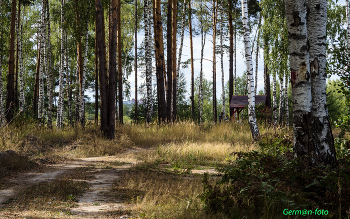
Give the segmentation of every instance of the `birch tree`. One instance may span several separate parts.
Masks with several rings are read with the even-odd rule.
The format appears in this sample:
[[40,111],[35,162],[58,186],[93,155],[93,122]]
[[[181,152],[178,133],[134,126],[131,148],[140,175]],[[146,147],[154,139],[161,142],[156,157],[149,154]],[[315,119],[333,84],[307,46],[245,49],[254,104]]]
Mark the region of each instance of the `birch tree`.
[[87,63],[88,45],[88,36],[89,38],[88,30],[89,26],[88,19],[86,21],[86,28],[85,43],[84,58],[83,69],[82,82],[80,93],[80,122],[82,127],[86,126],[85,125],[85,100],[84,96],[85,88],[85,81],[86,73]]
[[53,78],[51,66],[52,65],[51,54],[52,54],[51,47],[51,37],[50,12],[49,8],[50,9],[49,3],[47,0],[47,8],[46,6],[47,12],[47,21],[48,19],[47,28],[47,43],[48,41],[47,48],[47,53],[48,58],[47,65],[47,78],[48,76],[47,83],[48,103],[48,120],[47,124],[49,128],[52,128],[52,113],[53,93]]
[[311,83],[312,105],[315,129],[314,129],[316,141],[316,154],[318,161],[330,165],[334,165],[336,161],[336,157],[333,137],[329,120],[326,102],[326,34],[327,12],[327,0],[308,0],[308,9],[309,13],[307,27],[308,36],[310,48],[309,49],[310,70],[311,76]]
[[349,0],[345,0],[345,8],[346,14],[347,30],[347,41],[348,49],[350,49],[350,25],[349,10]]
[[249,28],[247,0],[243,0],[241,1],[242,7],[242,16],[244,35],[245,54],[247,67],[248,92],[248,108],[249,124],[251,131],[253,139],[257,139],[259,136],[259,130],[257,124],[255,113],[255,104],[254,85],[253,70],[251,53],[250,38],[250,33]]
[[293,99],[293,143],[294,155],[296,158],[307,154],[310,163],[315,163],[317,155],[316,154],[316,149],[314,140],[313,125],[312,103],[310,75],[308,45],[308,36],[306,24],[306,8],[304,4],[304,0],[285,0],[285,8],[288,32],[289,34],[289,51],[290,57],[291,79]]
[[288,95],[288,80],[289,82],[288,74],[285,74],[285,89],[284,87],[285,95],[285,116],[286,126],[288,129],[289,125],[289,103],[288,98],[289,100]]
[[19,72],[20,90],[19,107],[20,112],[23,112],[24,110],[24,103],[25,105],[24,98],[24,87],[23,70],[23,49],[22,45],[23,27],[23,23],[21,23],[19,30],[19,35],[18,39],[19,47],[18,45],[19,65]]
[[[152,121],[153,109],[153,105],[152,76],[152,48],[151,37],[152,39],[151,32],[151,20],[150,22],[151,16],[151,2],[148,0],[144,0],[144,20],[145,26],[144,24],[145,32],[145,51],[146,73],[146,78],[147,100],[147,113],[146,120],[148,124]],[[170,105],[169,104],[169,109],[167,104],[167,106],[167,113],[168,115],[170,109]],[[169,70],[169,59],[168,61],[168,72]],[[167,100],[169,100],[168,98],[167,96]],[[169,86],[168,84],[167,89]],[[169,95],[168,92],[167,95]]]
[[45,46],[46,42],[45,25],[45,0],[42,0],[42,5],[41,3],[42,8],[41,11],[40,32],[42,43],[40,44],[41,48],[40,50],[42,53],[40,57],[40,61],[39,76],[39,92],[38,111],[38,115],[39,125],[41,125],[43,113],[44,95],[44,65],[45,67],[44,62],[46,58]]
[[280,94],[279,105],[279,125],[281,126],[283,125],[283,121],[284,109],[285,108],[284,105],[284,85],[283,81],[284,75],[281,74],[279,78],[280,86],[280,92],[279,96]]
[[65,0],[61,0],[61,49],[60,60],[59,79],[59,96],[58,100],[57,119],[56,124],[58,129],[62,128],[63,124],[63,115],[64,93],[63,89],[64,69],[65,71],[64,64],[65,44],[65,39],[64,20],[64,10]]

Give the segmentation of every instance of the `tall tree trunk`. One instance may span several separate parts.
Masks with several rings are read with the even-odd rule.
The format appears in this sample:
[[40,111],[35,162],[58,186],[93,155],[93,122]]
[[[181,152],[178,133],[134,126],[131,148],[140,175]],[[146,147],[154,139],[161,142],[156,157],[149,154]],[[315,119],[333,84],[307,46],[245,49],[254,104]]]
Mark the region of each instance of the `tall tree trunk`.
[[242,0],[242,16],[244,32],[245,55],[246,59],[247,69],[248,91],[248,109],[249,123],[253,139],[255,140],[260,137],[259,136],[259,130],[257,124],[255,113],[255,101],[254,88],[253,68],[251,55],[250,36],[248,14],[247,0]]
[[[223,33],[224,35],[223,26],[223,5],[222,7],[223,2],[221,2],[220,7],[220,59],[221,63],[222,83],[222,103],[223,109],[222,111],[224,116],[226,115],[225,108],[225,101],[226,103],[225,96],[225,89],[224,72],[223,55]],[[221,118],[224,119],[224,118],[225,117]]]
[[96,16],[96,27],[97,31],[96,32],[97,34],[96,38],[98,39],[97,46],[98,44],[99,56],[99,68],[100,90],[100,108],[101,124],[100,128],[104,135],[107,135],[107,91],[106,84],[105,63],[105,56],[104,52],[105,46],[105,41],[103,31],[104,33],[103,18],[102,4],[101,0],[95,0]]
[[[280,92],[279,109],[279,125],[281,126],[283,125],[283,121],[284,109],[285,108],[284,105],[284,91],[283,87],[284,89],[283,82],[283,75],[279,75],[281,76],[279,77],[280,83]],[[282,74],[282,72],[280,73]]]
[[83,67],[83,56],[82,52],[81,33],[80,21],[81,21],[79,10],[79,0],[76,0],[75,3],[76,24],[77,44],[77,83],[76,88],[77,86],[76,97],[75,118],[75,123],[77,126],[81,119],[80,115],[81,111],[81,106],[83,101],[81,96],[83,88],[83,76],[84,72]]
[[[0,43],[1,41],[0,50],[0,127],[2,127],[5,122],[5,112],[3,105],[4,107],[3,98],[3,83],[2,74],[3,50],[3,33],[4,32],[0,31]],[[1,3],[0,6],[1,8]]]
[[156,64],[157,85],[158,107],[158,113],[159,123],[165,122],[166,117],[165,102],[164,81],[164,57],[163,34],[161,16],[161,1],[159,0],[155,0],[154,2],[153,0],[154,6],[153,12],[154,14],[154,24],[155,42]]
[[6,115],[7,122],[10,123],[12,119],[13,115],[13,106],[15,98],[14,97],[14,65],[15,39],[15,30],[16,10],[16,0],[12,0],[11,11],[11,21],[10,30],[9,51],[9,55],[8,70],[7,91],[6,110],[8,110],[7,114]]
[[173,92],[172,99],[172,121],[175,122],[177,118],[177,73],[176,68],[177,70],[176,61],[177,40],[177,0],[172,0],[173,7],[172,20],[172,29],[173,27],[172,34],[172,51],[173,49],[172,58],[172,66],[173,64],[172,70],[173,78],[172,85],[173,83],[172,92]]
[[[233,52],[234,54],[233,47],[233,43],[234,45],[233,38],[233,34],[234,36],[233,29],[233,20],[232,16],[233,6],[233,2],[234,1],[230,0],[229,3],[228,19],[229,27],[229,40],[230,44],[229,51],[229,95],[228,100],[229,98],[229,105],[233,94]],[[230,110],[230,117],[231,119],[233,115],[233,111]]]
[[166,100],[167,104],[166,109],[167,118],[167,122],[171,122],[171,114],[172,106],[171,108],[172,98],[172,81],[172,76],[173,66],[172,61],[173,63],[173,58],[172,54],[173,52],[172,45],[173,47],[172,38],[172,33],[173,29],[172,26],[173,0],[168,0],[167,11],[167,73],[166,94]]
[[213,3],[213,122],[216,123],[217,121],[217,108],[216,91],[216,34],[217,16],[217,0],[214,0]]
[[41,41],[40,37],[39,39],[39,34],[37,34],[37,63],[36,67],[35,82],[34,87],[33,104],[33,114],[35,119],[39,118],[38,117],[38,106],[39,88],[39,78],[40,60],[40,51],[41,45],[40,47]]
[[[120,12],[120,1],[118,0],[112,0],[111,3],[112,4],[111,19],[110,28],[111,26],[110,33],[110,40],[109,45],[110,43],[109,52],[109,83],[108,90],[109,88],[108,97],[108,138],[110,139],[114,139],[115,137],[115,98],[116,94],[115,90],[116,86],[116,65],[117,39],[117,14],[119,10]],[[120,71],[119,74],[121,73]]]
[[[76,63],[75,74],[75,93],[75,117],[74,121],[75,125],[79,125],[80,119],[79,111],[80,111],[80,81],[79,58],[79,54],[77,53]],[[74,84],[73,81],[72,84]]]
[[[264,32],[264,93],[266,96],[266,106],[270,108],[271,110],[271,97],[270,80],[270,75],[268,71],[267,61],[269,56],[269,50],[268,39]],[[265,17],[265,21],[266,23],[266,19]]]
[[98,40],[97,25],[95,25],[95,123],[97,126],[98,122],[98,113],[99,109],[98,104],[98,87],[99,89],[98,82],[99,84],[98,78],[99,70],[98,72],[99,66],[99,62],[98,60],[100,51],[98,49]]
[[40,23],[40,32],[42,43],[40,44],[41,46],[41,50],[40,48],[41,54],[40,59],[39,78],[39,93],[38,110],[38,114],[39,126],[41,125],[42,121],[43,112],[44,96],[44,73],[45,61],[46,51],[45,53],[46,48],[45,44],[46,44],[45,22],[45,0],[42,0],[41,20]]
[[[65,48],[64,59],[64,72],[66,72],[66,88],[67,102],[68,114],[67,118],[68,120],[68,124],[73,127],[74,125],[72,113],[72,92],[73,94],[72,86],[73,82],[71,79],[71,72],[68,68],[69,64],[67,53],[67,48]],[[79,98],[77,98],[77,91],[76,94],[76,102],[80,101],[79,100]],[[67,42],[67,38],[66,37],[65,42]],[[75,106],[77,107],[77,103]],[[76,108],[75,110],[77,110]],[[77,85],[77,82],[76,83]]]
[[16,63],[15,80],[15,84],[14,95],[15,101],[14,99],[15,107],[16,108],[18,108],[17,103],[18,105],[18,84],[19,66],[19,59],[20,41],[20,32],[21,18],[20,20],[21,12],[21,1],[19,1],[18,4],[18,9],[16,23],[17,42],[16,48],[17,46],[16,55]]
[[293,131],[294,157],[300,157],[307,154],[310,164],[315,163],[317,155],[316,154],[316,149],[313,130],[314,120],[312,110],[312,103],[309,61],[309,55],[308,50],[309,44],[306,23],[306,9],[304,4],[304,0],[285,0],[285,6],[287,25],[289,36],[289,53],[290,57],[291,79],[293,99]]
[[257,42],[256,55],[256,60],[255,58],[256,63],[255,76],[255,97],[257,93],[258,74],[258,64],[259,48],[259,43],[260,35],[261,19],[261,13],[259,16],[258,32],[257,39],[256,44]]
[[121,17],[121,4],[120,0],[117,0],[117,39],[118,67],[118,73],[119,79],[118,83],[119,93],[119,120],[120,124],[123,124],[123,92],[122,94],[123,88],[123,83],[122,64],[122,49],[121,51],[122,46],[121,37],[122,37],[121,26],[121,21],[120,23]]
[[273,122],[276,126],[277,122],[277,98],[276,83],[276,73],[277,75],[276,71],[273,76],[273,113],[272,111],[273,115]]
[[201,51],[200,68],[200,72],[199,91],[199,101],[198,105],[199,109],[199,115],[198,117],[199,123],[202,123],[203,105],[203,65],[204,51],[206,36],[206,32],[204,31],[203,20],[203,11],[202,0],[201,0],[200,9],[200,19],[201,37]]
[[[147,109],[146,122],[149,123],[152,121],[153,109],[153,101],[152,80],[152,52],[151,48],[152,44],[151,39],[151,20],[150,22],[151,16],[151,2],[148,0],[144,0],[144,7],[145,37],[145,51],[146,71],[146,78],[147,98]],[[167,88],[169,87],[168,85]]]
[[24,95],[24,88],[23,71],[23,50],[22,43],[23,29],[23,25],[22,22],[19,29],[18,46],[19,64],[19,71],[20,89],[19,107],[20,112],[22,113],[24,110],[24,100],[25,102]]
[[65,0],[61,0],[61,49],[60,60],[59,81],[59,97],[58,101],[57,118],[56,124],[58,129],[62,128],[63,124],[63,114],[64,96],[63,90],[64,70],[65,70],[64,65],[65,45],[65,31],[63,26],[65,21],[64,18],[64,10]]
[[178,80],[177,79],[176,99],[177,97],[178,90],[179,84],[180,73],[181,63],[182,52],[183,46],[184,36],[186,13],[187,2],[188,1],[184,0],[183,9],[183,14],[181,27],[180,44],[178,55],[176,72],[176,76]]
[[86,21],[86,27],[85,46],[84,55],[83,72],[82,79],[81,84],[82,82],[80,93],[80,101],[81,99],[80,106],[80,114],[81,126],[84,127],[85,125],[85,99],[84,95],[85,87],[85,80],[86,74],[87,62],[88,46],[88,29],[89,27],[88,22],[88,18]]
[[285,74],[285,115],[286,127],[289,128],[289,108],[288,93],[288,74]]
[[137,78],[138,78],[137,74],[138,62],[137,64],[138,59],[137,52],[137,29],[138,31],[137,25],[138,21],[137,12],[137,0],[135,0],[135,34],[135,122],[137,125],[138,121],[138,94],[137,96],[138,88],[138,83]]
[[191,64],[191,110],[192,120],[194,120],[195,116],[194,107],[195,109],[194,102],[194,66],[193,51],[193,47],[192,30],[192,13],[191,4],[191,0],[189,2],[189,24],[190,42],[190,46]]
[[349,15],[349,0],[345,0],[345,7],[346,13],[347,29],[347,41],[348,49],[350,49],[350,22],[349,18],[350,20]]
[[310,43],[309,54],[311,78],[311,85],[314,125],[315,125],[316,153],[318,161],[329,165],[334,165],[336,162],[336,154],[331,127],[328,116],[328,111],[326,103],[326,34],[327,12],[327,0],[308,0],[308,12],[310,13],[308,17],[307,29]]
[[48,36],[47,41],[48,41],[47,54],[48,52],[47,73],[48,78],[47,82],[48,102],[48,123],[47,121],[48,128],[52,129],[52,115],[53,95],[53,78],[51,66],[52,65],[51,58],[51,35],[50,18],[49,3],[47,0],[47,8],[46,6],[47,12],[47,21],[48,19],[47,27],[48,31],[47,32]]
[[[237,65],[236,67],[237,57],[236,43],[237,37],[237,21],[235,21],[234,28],[234,38],[233,43],[234,43],[233,47],[234,55],[233,53],[234,59],[234,74],[233,78],[234,88],[234,95],[237,95],[237,85],[236,81]],[[237,9],[235,6],[234,13],[235,17],[237,17],[236,9]]]

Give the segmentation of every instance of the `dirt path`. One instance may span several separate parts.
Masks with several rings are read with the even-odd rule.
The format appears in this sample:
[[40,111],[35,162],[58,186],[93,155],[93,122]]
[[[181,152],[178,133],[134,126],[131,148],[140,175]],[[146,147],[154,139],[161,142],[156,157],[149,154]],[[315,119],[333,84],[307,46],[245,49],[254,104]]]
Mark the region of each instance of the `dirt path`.
[[[0,218],[46,218],[46,216],[36,217],[34,211],[19,211],[21,212],[2,211],[1,209],[7,206],[8,201],[17,194],[15,193],[24,188],[43,182],[50,182],[69,174],[73,171],[79,172],[80,168],[92,168],[87,177],[73,179],[79,181],[86,181],[89,185],[89,189],[83,194],[76,198],[77,202],[74,206],[69,208],[69,214],[62,215],[51,217],[54,218],[80,218],[84,219],[95,218],[131,218],[124,210],[132,207],[122,201],[107,195],[114,183],[123,172],[139,162],[134,155],[145,149],[130,149],[124,153],[114,156],[79,158],[61,164],[47,165],[46,169],[39,171],[32,171],[24,174],[20,174],[8,180],[9,186],[5,189],[0,190]],[[202,174],[205,172],[215,173],[215,170],[193,170],[193,174]],[[38,212],[38,215],[46,214]]]

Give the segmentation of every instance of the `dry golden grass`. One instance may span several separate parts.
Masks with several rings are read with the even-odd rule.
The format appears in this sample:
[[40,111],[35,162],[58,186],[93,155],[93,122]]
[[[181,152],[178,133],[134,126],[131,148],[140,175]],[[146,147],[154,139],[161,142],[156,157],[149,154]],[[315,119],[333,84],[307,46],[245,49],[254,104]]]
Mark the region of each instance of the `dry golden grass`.
[[112,194],[119,199],[122,199],[135,205],[131,209],[135,218],[216,218],[225,218],[221,215],[207,215],[203,210],[203,204],[199,197],[202,192],[202,183],[200,177],[180,177],[177,175],[152,171],[142,171],[132,170],[125,173],[115,184]]

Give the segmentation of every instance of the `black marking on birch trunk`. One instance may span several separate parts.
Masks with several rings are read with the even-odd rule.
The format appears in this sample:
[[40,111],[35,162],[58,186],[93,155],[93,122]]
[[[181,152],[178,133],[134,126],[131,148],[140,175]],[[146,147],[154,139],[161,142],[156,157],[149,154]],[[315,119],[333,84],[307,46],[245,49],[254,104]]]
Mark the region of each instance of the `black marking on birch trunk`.
[[320,74],[319,73],[319,62],[317,57],[316,56],[314,60],[310,62],[310,67],[311,75],[313,78],[317,76],[316,75]]
[[293,26],[298,27],[296,26],[304,25],[304,22],[302,22],[300,16],[299,17],[299,12],[295,11],[294,13],[293,11],[293,23],[291,24],[292,28]]

